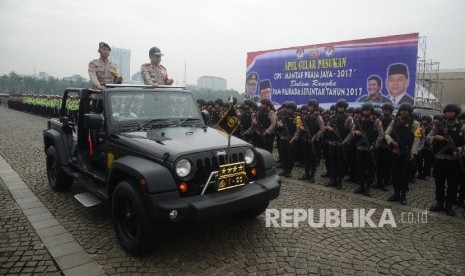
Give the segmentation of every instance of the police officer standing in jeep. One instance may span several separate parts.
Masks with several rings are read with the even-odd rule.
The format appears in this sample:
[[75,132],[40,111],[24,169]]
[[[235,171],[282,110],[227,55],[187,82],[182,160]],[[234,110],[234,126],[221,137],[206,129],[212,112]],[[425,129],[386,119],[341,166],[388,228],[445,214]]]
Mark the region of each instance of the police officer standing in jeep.
[[106,84],[113,84],[118,83],[118,84],[122,83],[122,78],[119,74],[118,68],[116,64],[109,60],[109,57],[111,50],[110,46],[104,42],[100,42],[98,51],[100,55],[100,59],[95,59],[90,62],[88,66],[88,70],[89,78],[91,82],[93,88],[100,90],[104,90]]
[[174,83],[173,79],[168,78],[168,74],[166,68],[160,64],[162,54],[159,48],[153,46],[149,51],[150,63],[146,63],[141,66],[141,75],[145,85],[151,85],[152,87],[156,87],[159,85],[170,85]]
[[[454,212],[451,206],[456,204],[459,175],[463,168],[463,164],[461,164],[460,147],[464,146],[465,129],[465,125],[463,125],[457,120],[457,116],[461,111],[460,107],[455,104],[449,104],[444,108],[445,120],[444,124],[436,123],[428,135],[427,142],[432,145],[435,158],[434,163],[434,173],[436,189],[436,202],[429,210],[433,212],[445,211],[447,215],[453,216]],[[447,182],[447,192],[446,189],[446,180]]]
[[399,106],[399,111],[400,116],[392,121],[386,130],[385,134],[385,138],[388,144],[392,149],[392,184],[394,188],[394,194],[387,200],[391,202],[397,201],[403,205],[407,205],[407,199],[406,195],[409,190],[410,174],[411,164],[418,153],[420,142],[421,132],[419,122],[413,119],[412,116],[413,109],[411,103],[404,103]]

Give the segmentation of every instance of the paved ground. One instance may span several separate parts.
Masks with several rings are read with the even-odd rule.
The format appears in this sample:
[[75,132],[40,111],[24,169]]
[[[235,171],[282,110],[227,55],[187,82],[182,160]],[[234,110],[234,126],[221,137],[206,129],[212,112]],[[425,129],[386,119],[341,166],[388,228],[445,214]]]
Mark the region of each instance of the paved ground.
[[[49,188],[45,171],[42,132],[46,125],[46,119],[0,107],[0,153],[31,191],[72,238],[88,257],[108,275],[127,274],[205,275],[209,274],[232,275],[268,274],[363,275],[391,274],[398,275],[465,275],[465,221],[462,217],[463,209],[458,209],[456,216],[452,218],[441,214],[427,214],[427,222],[402,223],[402,215],[422,213],[434,200],[432,181],[419,181],[412,185],[409,197],[409,205],[403,206],[386,202],[389,192],[376,191],[371,198],[351,194],[354,185],[349,184],[341,191],[324,187],[325,179],[317,178],[317,184],[312,184],[296,180],[301,168],[295,170],[291,179],[284,179],[280,197],[271,203],[270,208],[312,208],[316,210],[329,208],[353,210],[359,208],[378,209],[372,217],[377,223],[383,209],[388,208],[392,211],[397,227],[365,228],[316,228],[302,222],[298,228],[266,228],[264,214],[254,221],[241,221],[225,218],[201,224],[171,227],[159,247],[150,255],[143,258],[132,258],[122,251],[118,244],[112,228],[109,203],[86,209],[72,197],[82,190],[77,183],[69,192],[55,193]],[[9,260],[16,242],[15,237],[27,237],[28,250],[33,250],[35,255],[42,257],[40,266],[52,272],[69,271],[70,263],[64,270],[53,256],[55,252],[34,232],[41,234],[15,204],[12,194],[0,182],[0,248],[10,248],[6,251],[0,249],[0,274],[10,272],[11,267],[36,268],[40,264],[21,263],[20,258]]]

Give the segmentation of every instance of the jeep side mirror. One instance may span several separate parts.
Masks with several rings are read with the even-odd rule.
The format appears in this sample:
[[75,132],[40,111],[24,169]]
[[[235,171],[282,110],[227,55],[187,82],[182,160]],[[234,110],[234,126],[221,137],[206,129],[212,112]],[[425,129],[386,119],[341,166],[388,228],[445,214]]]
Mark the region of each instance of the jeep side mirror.
[[208,111],[204,110],[202,110],[201,113],[203,120],[205,124],[206,125],[208,126],[210,119],[210,115]]
[[103,119],[100,114],[84,114],[83,125],[84,128],[87,129],[101,129],[103,125]]

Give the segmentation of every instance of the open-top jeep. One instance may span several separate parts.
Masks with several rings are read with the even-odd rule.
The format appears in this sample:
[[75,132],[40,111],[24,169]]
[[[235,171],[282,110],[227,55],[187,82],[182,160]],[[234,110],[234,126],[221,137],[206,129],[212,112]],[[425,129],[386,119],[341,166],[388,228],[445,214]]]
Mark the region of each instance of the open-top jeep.
[[[47,129],[43,131],[48,182],[54,190],[68,190],[75,180],[89,191],[75,196],[84,206],[92,206],[104,201],[111,201],[113,225],[118,239],[123,248],[132,255],[141,255],[149,251],[159,238],[159,231],[165,224],[209,219],[229,215],[252,219],[264,212],[270,201],[279,195],[281,181],[274,170],[274,162],[270,153],[232,136],[229,149],[227,137],[222,131],[205,126],[206,115],[199,111],[191,92],[181,87],[113,87],[102,92],[90,89],[65,89],[59,118],[49,119]],[[67,101],[76,93],[80,99],[77,124],[71,122],[65,114]]]

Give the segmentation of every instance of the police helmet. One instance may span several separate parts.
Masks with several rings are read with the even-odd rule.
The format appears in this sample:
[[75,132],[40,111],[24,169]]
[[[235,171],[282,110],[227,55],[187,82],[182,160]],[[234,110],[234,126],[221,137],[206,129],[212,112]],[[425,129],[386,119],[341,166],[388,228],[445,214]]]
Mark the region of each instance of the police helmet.
[[314,107],[316,110],[319,106],[319,104],[317,100],[315,99],[310,99],[307,104],[309,106],[314,106]]
[[348,108],[348,102],[344,99],[339,99],[336,104],[337,109],[338,108],[342,107],[344,108]]
[[336,108],[337,110],[336,105],[331,105],[330,108],[330,110],[334,110],[335,112]]
[[447,105],[446,105],[444,109],[444,113],[448,112],[449,111],[455,112],[457,116],[461,111],[461,107],[460,109],[459,105],[455,104],[449,104]]
[[261,104],[265,104],[269,106],[268,107],[272,108],[273,106],[272,102],[271,101],[271,100],[264,98],[266,99],[263,99],[261,100]]
[[433,116],[433,120],[442,121],[443,121],[444,117],[445,116],[441,114],[437,114]]
[[289,101],[286,106],[288,108],[290,108],[294,110],[294,112],[297,108],[297,106],[296,102],[292,101]]
[[349,107],[347,110],[348,113],[355,113],[355,107]]
[[428,115],[424,115],[421,117],[421,121],[428,121],[430,123],[432,120],[430,116]]
[[407,103],[402,103],[399,107],[399,112],[403,110],[406,111],[408,111],[410,115],[413,113],[413,108],[411,104],[406,102]]
[[394,105],[391,103],[386,103],[382,105],[382,110],[388,110],[392,112],[393,110],[394,112]]
[[374,108],[372,104],[370,103],[363,103],[361,106],[361,110],[363,111],[368,110],[372,112],[374,111]]
[[249,105],[247,106],[251,107],[255,106],[255,103],[253,101],[249,100],[245,100],[243,104],[245,105]]
[[360,107],[356,107],[358,108],[355,108],[354,114],[361,114],[362,112],[361,108]]

